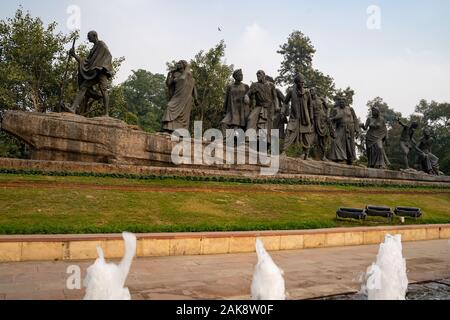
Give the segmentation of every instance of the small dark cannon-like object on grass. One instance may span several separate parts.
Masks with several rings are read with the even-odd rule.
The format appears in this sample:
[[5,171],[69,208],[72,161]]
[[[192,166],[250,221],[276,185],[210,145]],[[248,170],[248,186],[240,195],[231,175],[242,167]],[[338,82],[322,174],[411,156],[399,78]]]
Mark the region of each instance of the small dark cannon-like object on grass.
[[366,212],[368,216],[373,216],[389,218],[393,219],[394,214],[391,209],[390,207],[371,206],[370,205],[366,207]]
[[402,207],[398,207],[395,209],[395,213],[397,216],[404,217],[409,217],[416,218],[416,219],[422,216],[422,212],[420,208]]
[[339,208],[341,209],[337,210],[336,215],[337,218],[347,218],[351,219],[364,220],[366,217],[367,216],[365,211],[364,209],[344,208]]

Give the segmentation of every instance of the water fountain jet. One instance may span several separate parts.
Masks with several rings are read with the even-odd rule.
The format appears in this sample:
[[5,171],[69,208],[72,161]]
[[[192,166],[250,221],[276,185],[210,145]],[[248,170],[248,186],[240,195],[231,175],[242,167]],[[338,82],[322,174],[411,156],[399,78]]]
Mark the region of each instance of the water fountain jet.
[[286,300],[285,283],[283,276],[283,272],[273,261],[271,257],[264,248],[263,242],[259,239],[256,240],[256,250],[258,258],[258,262],[255,268],[251,289],[252,300]]
[[131,264],[136,252],[136,235],[125,232],[122,234],[125,244],[125,253],[120,263],[117,265],[113,263],[107,263],[105,260],[103,251],[101,247],[97,247],[98,257],[94,264],[87,269],[87,275],[84,281],[84,285],[86,288],[86,294],[83,300],[131,300],[129,289],[124,287],[126,279],[130,270]]
[[401,235],[386,235],[385,240],[380,246],[376,262],[371,265],[367,270],[366,275],[366,282],[361,291],[366,294],[369,300],[405,300],[408,286],[408,281],[406,269],[406,261],[403,257],[402,250]]

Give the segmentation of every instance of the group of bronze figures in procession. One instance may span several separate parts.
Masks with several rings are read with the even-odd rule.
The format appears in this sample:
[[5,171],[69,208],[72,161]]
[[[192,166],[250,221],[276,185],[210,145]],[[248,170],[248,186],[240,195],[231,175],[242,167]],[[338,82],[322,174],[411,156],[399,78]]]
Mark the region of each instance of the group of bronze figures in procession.
[[[280,138],[284,141],[282,149],[284,155],[292,145],[300,145],[303,153],[302,157],[307,160],[314,145],[318,147],[323,161],[343,162],[352,165],[356,160],[356,139],[361,130],[366,131],[366,148],[369,168],[386,169],[390,164],[384,148],[388,131],[384,117],[376,107],[372,108],[370,117],[361,125],[353,109],[346,97],[338,96],[334,105],[328,104],[325,98],[319,96],[315,88],[306,88],[304,76],[298,72],[295,77],[293,86],[287,90],[286,96],[276,87],[274,79],[261,70],[256,73],[257,81],[249,86],[243,82],[243,73],[240,69],[233,72],[234,83],[227,87],[224,99],[224,117],[222,121],[222,129],[243,130],[253,129],[257,132],[264,131],[270,133],[272,129],[279,129]],[[90,31],[87,38],[94,45],[86,58],[79,58],[72,47],[69,53],[78,63],[78,91],[72,105],[63,107],[65,111],[82,114],[94,100],[102,100],[107,117],[109,110],[108,83],[113,74],[112,55],[104,42],[100,41],[96,32]],[[166,84],[169,96],[169,101],[162,120],[162,132],[172,133],[178,129],[189,129],[192,106],[198,103],[195,81],[187,61],[182,60],[168,73]],[[409,169],[408,155],[414,150],[418,152],[421,170],[429,174],[439,175],[439,160],[432,152],[433,138],[429,129],[425,127],[423,136],[418,143],[414,138],[414,132],[418,127],[417,123],[406,124],[399,120],[404,129],[401,136],[400,146],[404,155],[405,169]]]

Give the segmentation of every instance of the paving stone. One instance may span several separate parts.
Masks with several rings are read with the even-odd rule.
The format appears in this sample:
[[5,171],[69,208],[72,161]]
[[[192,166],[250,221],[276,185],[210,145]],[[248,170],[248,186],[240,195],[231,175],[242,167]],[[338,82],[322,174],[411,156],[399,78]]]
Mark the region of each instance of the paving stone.
[[14,274],[0,274],[0,284],[10,284],[14,282]]
[[[206,256],[149,257],[136,259],[133,263],[126,284],[135,299],[160,299],[167,300],[190,299],[229,299],[244,300],[250,298],[249,293],[256,257],[255,253]],[[335,295],[359,290],[362,284],[357,280],[375,260],[379,245],[370,245],[341,248],[327,248],[292,251],[270,252],[274,260],[285,273],[286,286],[290,299],[309,299],[326,295]],[[83,299],[84,290],[67,290],[65,286],[67,266],[78,265],[82,268],[82,277],[86,275],[86,268],[95,261],[85,262],[24,262],[0,264],[0,299]],[[404,243],[404,255],[407,260],[408,276],[410,283],[450,278],[450,257],[447,239],[429,241]],[[11,283],[11,277],[17,281]]]

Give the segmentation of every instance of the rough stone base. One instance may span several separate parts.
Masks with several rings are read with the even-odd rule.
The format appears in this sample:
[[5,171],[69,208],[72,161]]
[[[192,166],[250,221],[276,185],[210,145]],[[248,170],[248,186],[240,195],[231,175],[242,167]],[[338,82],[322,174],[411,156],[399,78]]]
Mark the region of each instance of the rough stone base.
[[[257,177],[267,166],[249,163],[249,154],[255,152],[247,147],[245,151],[235,151],[235,159],[238,154],[245,156],[245,164],[239,165],[227,165],[223,155],[216,156],[220,164],[211,165],[201,164],[174,166],[171,155],[178,142],[171,141],[171,137],[166,134],[150,134],[130,126],[120,120],[104,117],[90,119],[72,114],[58,113],[45,114],[14,111],[6,111],[2,123],[2,130],[20,138],[32,148],[32,160],[57,161],[49,166],[65,166],[64,171],[71,167],[76,171],[84,170],[81,164],[61,165],[58,161],[85,162],[91,170],[106,170],[132,172],[169,172],[169,168],[173,168],[174,172],[181,174],[187,170],[195,170],[195,174],[223,176],[235,175]],[[341,177],[347,180],[359,179],[384,181],[411,182],[422,182],[434,184],[450,184],[450,176],[434,176],[417,172],[405,172],[373,169],[330,162],[312,161],[307,161],[295,158],[280,157],[277,177],[295,177],[314,176],[321,180],[329,178],[336,179]],[[200,146],[200,150],[208,146],[206,141],[191,141],[191,163],[195,163],[193,158],[202,159],[202,151],[196,151],[194,145]],[[38,164],[34,161],[33,166],[47,166],[43,163]],[[92,163],[102,164],[96,167]]]

